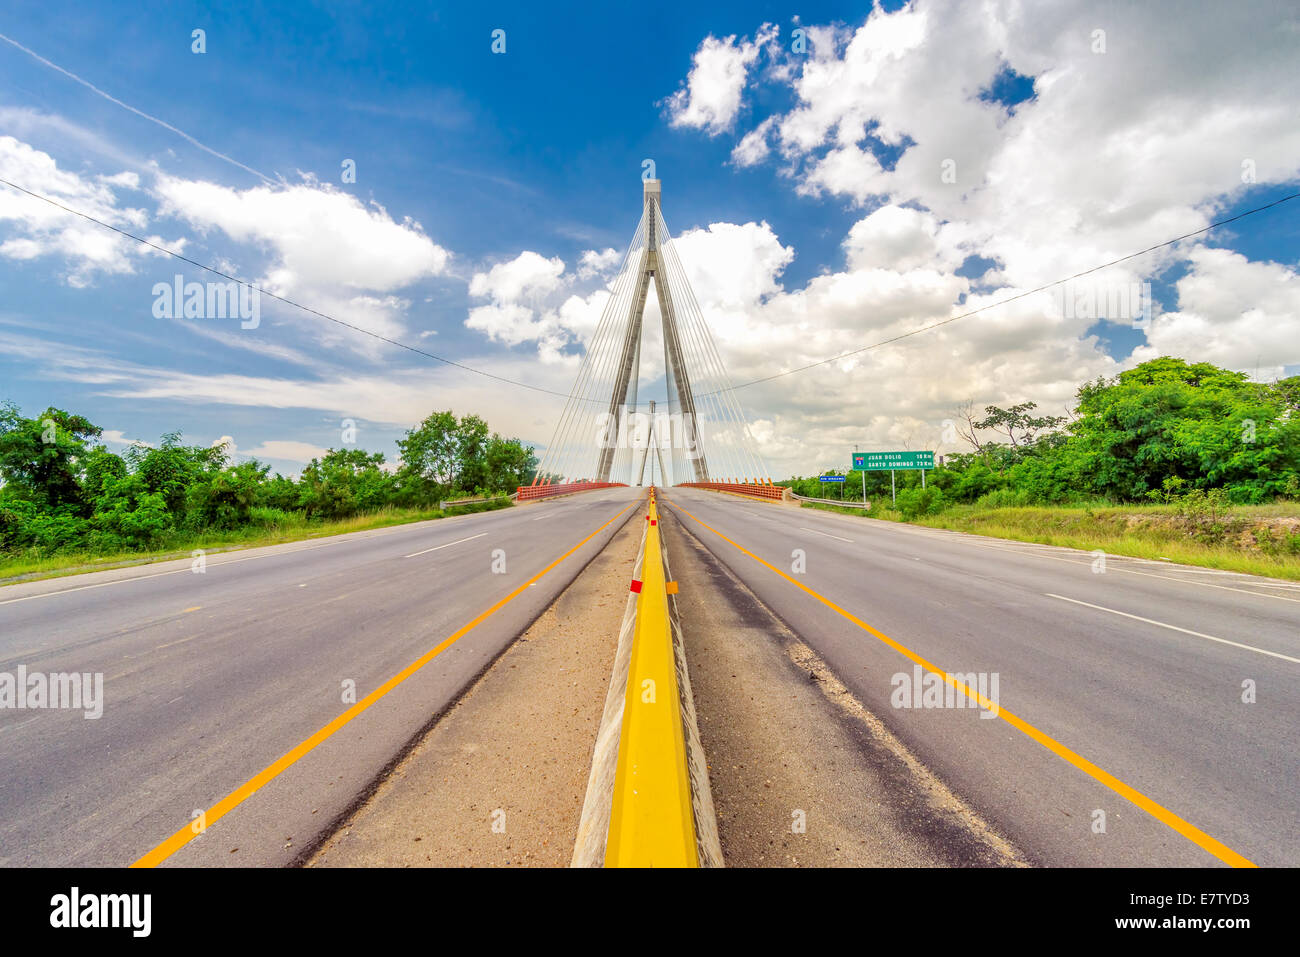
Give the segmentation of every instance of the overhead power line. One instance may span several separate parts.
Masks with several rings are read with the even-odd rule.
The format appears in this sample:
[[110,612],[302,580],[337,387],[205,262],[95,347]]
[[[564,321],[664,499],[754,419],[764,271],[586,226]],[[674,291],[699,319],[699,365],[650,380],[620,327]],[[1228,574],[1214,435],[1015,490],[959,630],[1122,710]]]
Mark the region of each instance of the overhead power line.
[[[732,391],[795,374],[872,350],[990,310],[1116,265],[1300,198],[1297,192],[1146,248],[965,312],[871,344],[788,370],[735,385]],[[397,347],[480,376],[541,393],[569,399],[570,395],[482,370],[444,357],[366,329],[264,289],[254,284],[197,261],[4,179],[0,178],[2,184],[195,267],[248,287],[297,309]],[[700,397],[714,394],[702,393]]]
[[1053,281],[968,311],[874,343],[792,369],[745,382],[732,387],[738,389],[791,375],[869,351],[1012,302],[1138,257],[1230,223],[1267,210],[1300,197],[1300,191],[1199,229],[1082,271],[1067,277]]
[[262,288],[252,283],[190,258],[37,193],[1,178],[0,183],[123,236],[188,264],[244,286],[305,312],[384,342],[451,366],[501,382],[542,393],[567,398],[568,394],[502,376],[455,361],[366,329]]

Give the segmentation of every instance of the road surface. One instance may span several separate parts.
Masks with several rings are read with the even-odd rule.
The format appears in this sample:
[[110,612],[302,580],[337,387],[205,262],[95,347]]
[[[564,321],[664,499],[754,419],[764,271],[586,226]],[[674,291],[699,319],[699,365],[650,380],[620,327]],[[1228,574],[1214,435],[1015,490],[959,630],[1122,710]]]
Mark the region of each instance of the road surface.
[[[209,555],[204,573],[193,573],[190,560],[0,587],[0,672],[102,672],[104,679],[103,717],[87,720],[80,711],[0,709],[0,866],[130,865],[204,812],[205,830],[164,858],[167,865],[282,865],[294,861],[318,835],[351,806],[398,753],[540,613],[634,511],[643,489],[611,489],[546,503],[284,545]],[[217,821],[206,820],[215,805],[351,709],[344,682],[354,682],[357,702],[520,587],[523,591],[241,802]],[[603,525],[601,531],[530,586],[525,584]]]
[[[670,489],[666,509],[832,666],[851,691],[956,792],[1039,864],[1059,866],[1209,866],[1232,862],[1234,853],[1260,865],[1300,865],[1300,586],[1270,580],[1108,556],[1102,573],[1091,553],[993,539],[762,502],[702,490]],[[895,707],[916,665],[899,647],[949,673],[997,673],[1001,718],[982,718],[983,709]],[[1117,791],[1127,788],[1159,808],[1144,811]],[[860,620],[854,623],[828,601]]]

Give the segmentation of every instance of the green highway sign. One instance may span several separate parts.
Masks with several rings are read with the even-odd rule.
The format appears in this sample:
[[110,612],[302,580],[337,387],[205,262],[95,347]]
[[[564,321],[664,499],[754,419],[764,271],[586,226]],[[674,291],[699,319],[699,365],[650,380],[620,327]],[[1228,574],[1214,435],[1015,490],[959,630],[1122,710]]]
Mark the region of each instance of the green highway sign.
[[869,452],[853,452],[852,457],[852,470],[857,471],[870,471],[920,469],[931,469],[935,468],[933,451],[907,451]]

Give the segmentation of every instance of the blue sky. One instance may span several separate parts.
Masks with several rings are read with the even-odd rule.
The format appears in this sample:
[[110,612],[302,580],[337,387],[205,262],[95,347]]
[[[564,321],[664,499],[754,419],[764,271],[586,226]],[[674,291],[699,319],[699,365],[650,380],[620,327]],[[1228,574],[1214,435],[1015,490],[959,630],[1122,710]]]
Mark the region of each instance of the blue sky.
[[[942,4],[822,4],[793,18],[788,7],[766,4],[620,6],[569,13],[538,5],[259,5],[243,9],[187,4],[102,5],[15,2],[0,13],[0,34],[230,159],[221,159],[6,43],[0,43],[0,137],[11,137],[4,176],[60,186],[65,204],[113,216],[115,224],[284,291],[295,299],[438,354],[564,393],[610,273],[579,270],[584,252],[624,248],[639,216],[641,161],[654,159],[670,228],[690,234],[699,296],[735,380],[745,381],[934,321],[964,301],[1049,281],[1297,190],[1295,111],[1296,18],[1281,4],[1259,4],[1254,30],[1283,38],[1260,49],[1248,26],[1226,31],[1213,13],[1193,13],[1157,32],[1158,15],[1067,7],[1035,21],[995,4],[987,16]],[[87,414],[119,443],[177,429],[202,444],[223,438],[285,472],[297,472],[312,449],[338,446],[342,419],[358,421],[362,446],[394,455],[393,440],[425,413],[443,408],[482,413],[497,430],[545,445],[563,400],[489,382],[268,303],[259,329],[153,317],[153,284],[200,271],[138,250],[95,251],[93,231],[0,208],[0,394],[33,415],[49,404]],[[929,446],[959,401],[1065,403],[1077,382],[1165,351],[1276,375],[1298,371],[1300,355],[1269,338],[1238,348],[1251,329],[1300,332],[1294,273],[1300,254],[1297,210],[1283,206],[1121,276],[1151,282],[1163,320],[1154,339],[1123,321],[1017,332],[1018,319],[966,320],[883,353],[741,392],[774,472],[811,471],[841,446]],[[1228,81],[1183,72],[1179,61],[1202,46],[1216,51]],[[369,229],[325,241],[311,225],[344,210]],[[941,194],[927,171],[948,150],[967,181]],[[1112,38],[1103,60],[1086,49],[1096,21]],[[1169,132],[1198,110],[1201,124],[1220,106],[1219,126]],[[804,27],[814,49],[794,55],[791,31]],[[193,29],[205,30],[206,53],[191,52]],[[1271,291],[1268,302],[1246,302],[1260,281]],[[496,28],[505,30],[506,53],[490,51]],[[1256,165],[1253,184],[1236,175],[1247,158]],[[346,159],[355,161],[356,183],[339,178]],[[1042,143],[1040,160],[1025,159],[1028,143]],[[1077,79],[1103,61],[1106,74]]]

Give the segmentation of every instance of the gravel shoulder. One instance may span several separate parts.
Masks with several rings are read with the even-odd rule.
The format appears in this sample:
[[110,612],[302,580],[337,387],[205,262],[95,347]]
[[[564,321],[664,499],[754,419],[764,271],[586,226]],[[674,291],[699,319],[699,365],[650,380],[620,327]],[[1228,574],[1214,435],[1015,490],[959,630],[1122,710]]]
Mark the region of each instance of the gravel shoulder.
[[670,561],[679,584],[678,607],[725,862],[732,867],[870,867],[1023,866],[1026,860],[934,776],[849,692],[813,650],[807,646],[665,509],[665,533]]
[[569,866],[630,581],[642,530],[640,523],[628,520],[550,608],[497,660],[376,788],[371,798],[305,862],[308,867]]

